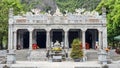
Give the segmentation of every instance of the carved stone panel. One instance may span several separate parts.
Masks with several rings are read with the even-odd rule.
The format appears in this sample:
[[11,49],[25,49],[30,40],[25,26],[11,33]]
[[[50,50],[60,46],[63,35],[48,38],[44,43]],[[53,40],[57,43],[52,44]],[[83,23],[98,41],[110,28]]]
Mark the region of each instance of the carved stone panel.
[[61,23],[61,17],[59,16],[54,16],[54,20],[53,18],[54,22],[55,23]]

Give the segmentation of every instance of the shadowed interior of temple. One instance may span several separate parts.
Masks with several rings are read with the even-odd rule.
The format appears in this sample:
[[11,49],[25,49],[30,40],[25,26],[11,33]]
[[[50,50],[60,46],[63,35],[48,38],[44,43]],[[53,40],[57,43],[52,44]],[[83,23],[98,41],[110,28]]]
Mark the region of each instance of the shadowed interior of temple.
[[37,34],[36,41],[39,48],[46,48],[46,32],[44,31],[40,31],[42,32],[37,32]]
[[27,31],[28,32],[24,32],[23,35],[23,47],[24,49],[29,48],[29,32]]
[[71,29],[68,34],[69,34],[68,38],[69,38],[68,42],[69,40],[69,47],[71,48],[72,41],[76,38],[80,38],[79,32],[80,33],[79,31],[75,30],[72,31]]
[[55,43],[56,41],[56,40],[60,42],[63,42],[62,37],[62,31],[53,31],[53,33],[52,42]]
[[[86,42],[86,45],[87,49],[91,49],[89,48],[95,49],[96,42],[98,42],[98,30],[96,29],[88,29],[85,34],[86,40],[85,38]],[[87,47],[87,45],[88,45],[88,46]]]

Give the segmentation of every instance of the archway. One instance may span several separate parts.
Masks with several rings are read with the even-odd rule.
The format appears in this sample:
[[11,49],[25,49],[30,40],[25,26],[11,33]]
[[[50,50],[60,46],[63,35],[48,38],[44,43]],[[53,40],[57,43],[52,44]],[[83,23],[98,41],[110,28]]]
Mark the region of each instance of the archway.
[[51,40],[54,44],[56,41],[56,40],[60,42],[60,43],[64,41],[64,31],[61,29],[54,29],[52,30],[51,31]]
[[71,48],[72,41],[76,38],[79,38],[81,41],[81,30],[79,29],[70,29],[68,35],[69,35],[68,38],[69,44],[69,48]]
[[85,41],[86,39],[86,44],[90,45],[89,46],[89,48],[94,49],[95,49],[96,42],[98,42],[98,30],[96,29],[88,29],[85,34],[86,37]]
[[46,31],[42,29],[36,29],[35,28],[34,33],[35,38],[33,40],[36,42],[33,42],[37,44],[39,48],[46,48]]
[[29,47],[29,31],[26,29],[19,29],[17,32],[17,50],[18,48],[23,49],[28,49]]

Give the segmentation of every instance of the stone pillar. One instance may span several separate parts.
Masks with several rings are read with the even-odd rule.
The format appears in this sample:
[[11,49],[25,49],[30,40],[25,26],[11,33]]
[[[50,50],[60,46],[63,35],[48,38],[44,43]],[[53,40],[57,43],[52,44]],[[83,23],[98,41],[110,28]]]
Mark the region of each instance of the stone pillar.
[[17,32],[18,31],[14,30],[14,50],[18,49],[17,48]]
[[12,45],[12,35],[13,37],[12,32],[12,25],[9,25],[8,34],[8,50],[11,50],[13,48]]
[[85,43],[85,34],[86,30],[82,30],[82,46],[84,50],[86,48]]
[[63,47],[68,48],[69,48],[68,44],[69,46],[68,41],[68,29],[64,29],[65,33],[65,34],[64,38],[65,36],[64,40],[65,38],[64,44],[65,42],[65,46]]
[[32,50],[32,42],[33,44],[32,39],[33,28],[28,28],[29,32],[29,49]]
[[53,35],[53,31],[51,29],[50,34],[50,47],[54,46],[53,45],[53,40],[52,42]]
[[82,41],[83,53],[84,51],[83,56],[83,61],[86,61],[87,60],[86,57],[87,59],[86,55],[86,51],[85,38],[85,33],[87,29],[88,28],[84,28],[80,30],[82,30]]
[[99,30],[99,49],[103,48],[102,47],[102,31]]
[[9,20],[8,33],[8,50],[11,50],[13,47],[13,28],[12,30],[13,26],[13,8],[10,8],[9,13]]
[[46,42],[46,48],[49,49],[50,45],[50,29],[46,29],[47,33]]
[[103,48],[107,48],[107,27],[104,27],[102,34],[102,38]]

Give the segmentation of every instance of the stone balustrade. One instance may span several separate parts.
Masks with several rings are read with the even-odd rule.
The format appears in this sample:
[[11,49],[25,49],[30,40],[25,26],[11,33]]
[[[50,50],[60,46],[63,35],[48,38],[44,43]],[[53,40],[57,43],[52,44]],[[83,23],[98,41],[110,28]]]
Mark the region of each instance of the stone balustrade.
[[87,15],[78,15],[72,14],[64,16],[51,16],[43,14],[39,14],[41,15],[32,15],[18,16],[14,16],[14,20],[15,18],[14,22],[15,20],[14,24],[45,24],[43,25],[48,24],[96,24],[94,25],[99,24],[105,24],[107,23],[103,23],[102,17],[101,16]]

